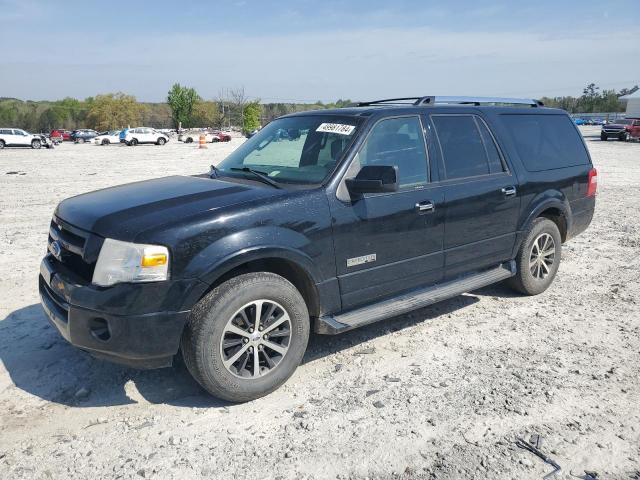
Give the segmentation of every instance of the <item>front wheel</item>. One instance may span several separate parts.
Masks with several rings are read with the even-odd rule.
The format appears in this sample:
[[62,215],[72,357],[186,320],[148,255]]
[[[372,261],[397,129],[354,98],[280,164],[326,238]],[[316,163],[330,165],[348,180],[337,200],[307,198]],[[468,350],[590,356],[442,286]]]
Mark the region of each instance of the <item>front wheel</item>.
[[557,225],[552,221],[543,217],[538,217],[533,223],[518,252],[516,259],[516,275],[510,279],[510,285],[515,289],[527,295],[536,295],[545,291],[550,285],[555,277],[558,270],[561,258],[561,236]]
[[289,281],[278,275],[266,272],[240,275],[220,285],[202,299],[192,310],[181,341],[181,348],[185,363],[192,376],[210,393],[219,398],[235,402],[249,401],[263,396],[277,389],[292,375],[302,359],[306,349],[310,330],[309,314],[304,300],[299,292]]
[[601,132],[600,139],[601,137],[601,141],[606,141],[608,140],[608,136],[606,134],[602,133]]
[[103,139],[101,143],[104,147],[105,146],[110,144],[110,141],[107,139]]
[[129,142],[129,146],[136,146],[138,143],[137,139],[133,138],[135,139],[133,139]]
[[38,139],[31,141],[31,147],[34,149],[40,149],[42,145],[40,140],[36,140]]
[[160,137],[157,141],[157,145],[162,146],[166,143],[166,140],[164,138]]

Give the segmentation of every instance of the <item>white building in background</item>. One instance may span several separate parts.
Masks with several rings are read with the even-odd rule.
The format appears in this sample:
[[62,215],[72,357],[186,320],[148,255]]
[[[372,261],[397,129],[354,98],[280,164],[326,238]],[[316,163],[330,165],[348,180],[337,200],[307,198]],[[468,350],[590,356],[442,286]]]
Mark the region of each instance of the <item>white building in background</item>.
[[638,90],[631,94],[619,97],[620,101],[626,102],[626,112],[627,116],[640,116],[640,90]]

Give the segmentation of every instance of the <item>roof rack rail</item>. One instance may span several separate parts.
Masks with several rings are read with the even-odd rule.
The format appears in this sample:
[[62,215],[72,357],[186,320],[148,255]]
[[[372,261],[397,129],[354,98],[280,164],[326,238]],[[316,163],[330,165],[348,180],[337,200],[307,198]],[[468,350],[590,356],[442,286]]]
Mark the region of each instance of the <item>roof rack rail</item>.
[[425,96],[421,97],[407,97],[378,100],[363,102],[359,102],[356,106],[394,105],[402,105],[425,106],[440,104],[463,105],[472,105],[476,106],[485,105],[528,105],[532,107],[541,107],[545,105],[540,101],[533,99],[494,97],[451,96]]
[[418,102],[427,97],[403,97],[399,98],[395,98],[385,99],[363,102],[358,102],[356,106],[371,106],[384,104],[395,105],[418,105]]

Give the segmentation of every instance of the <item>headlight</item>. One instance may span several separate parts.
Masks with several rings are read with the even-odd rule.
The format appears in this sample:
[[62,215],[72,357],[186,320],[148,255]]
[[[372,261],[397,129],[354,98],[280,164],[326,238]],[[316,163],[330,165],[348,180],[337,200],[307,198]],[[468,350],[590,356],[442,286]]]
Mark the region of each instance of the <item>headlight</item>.
[[92,283],[101,286],[108,286],[124,282],[150,282],[167,280],[168,276],[169,255],[168,248],[161,246],[129,243],[107,238],[103,244],[95,268]]

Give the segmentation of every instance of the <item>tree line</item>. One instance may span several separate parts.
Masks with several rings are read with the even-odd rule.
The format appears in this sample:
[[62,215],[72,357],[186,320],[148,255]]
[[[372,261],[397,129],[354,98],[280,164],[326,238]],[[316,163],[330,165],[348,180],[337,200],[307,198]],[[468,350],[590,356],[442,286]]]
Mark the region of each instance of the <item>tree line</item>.
[[[236,127],[246,132],[254,130],[280,116],[307,110],[345,107],[354,104],[350,99],[341,99],[331,103],[263,103],[258,99],[248,98],[243,87],[221,90],[215,98],[204,100],[194,88],[175,83],[168,92],[166,103],[150,103],[138,102],[136,97],[121,92],[98,95],[81,100],[68,97],[58,101],[24,101],[12,98],[0,98],[0,127],[15,127],[34,132],[47,132],[59,128],[71,130],[79,128],[92,128],[100,131],[140,125],[158,128],[174,128],[209,127],[225,129]],[[638,86],[617,91],[602,89],[590,82],[583,90],[583,94],[578,97],[569,96],[547,97],[541,98],[545,105],[563,109],[571,113],[614,112],[624,111],[624,105],[618,100],[619,96],[633,93],[638,90]]]
[[589,83],[583,90],[583,94],[578,97],[569,96],[549,97],[542,97],[541,100],[545,106],[563,109],[570,113],[606,113],[621,112],[625,111],[625,106],[619,99],[620,96],[627,95],[636,92],[639,88],[637,85],[631,88],[625,88],[619,91],[603,89],[602,90],[594,83]]

